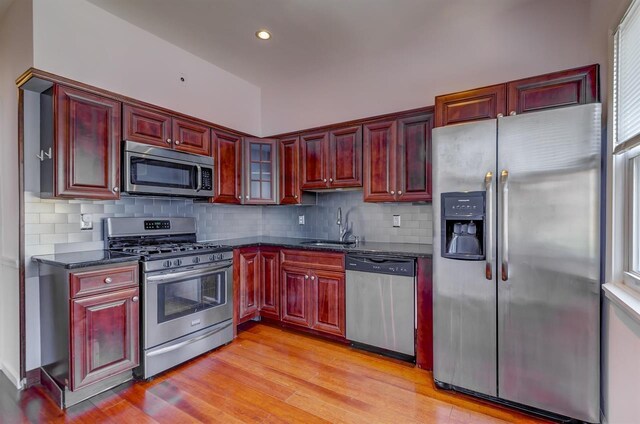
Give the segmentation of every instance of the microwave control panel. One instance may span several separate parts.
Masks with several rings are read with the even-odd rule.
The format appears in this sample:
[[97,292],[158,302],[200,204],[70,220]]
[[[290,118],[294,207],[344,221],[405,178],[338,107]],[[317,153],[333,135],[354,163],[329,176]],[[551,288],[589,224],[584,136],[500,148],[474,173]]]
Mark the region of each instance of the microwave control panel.
[[213,177],[212,172],[213,172],[211,168],[203,168],[202,171],[202,185],[201,189],[204,190],[212,190],[213,186]]

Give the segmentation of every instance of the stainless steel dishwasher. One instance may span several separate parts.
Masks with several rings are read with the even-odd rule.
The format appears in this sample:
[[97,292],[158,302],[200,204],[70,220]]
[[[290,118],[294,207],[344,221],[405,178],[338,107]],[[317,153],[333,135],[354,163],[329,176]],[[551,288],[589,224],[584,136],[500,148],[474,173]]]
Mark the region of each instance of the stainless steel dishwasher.
[[415,300],[416,287],[415,282],[415,259],[376,255],[366,255],[350,254],[346,258],[346,337],[356,347],[374,351],[407,360],[413,360],[415,356],[415,329],[416,325]]

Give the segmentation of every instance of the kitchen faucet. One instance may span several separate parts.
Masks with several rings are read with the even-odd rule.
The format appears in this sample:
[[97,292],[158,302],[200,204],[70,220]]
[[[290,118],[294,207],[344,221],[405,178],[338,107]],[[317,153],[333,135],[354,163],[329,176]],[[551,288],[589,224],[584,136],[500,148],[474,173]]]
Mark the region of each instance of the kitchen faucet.
[[343,226],[342,219],[342,214],[341,207],[338,208],[337,217],[337,221],[336,223],[339,227],[339,242],[343,242],[346,235],[348,231],[348,229],[346,225]]

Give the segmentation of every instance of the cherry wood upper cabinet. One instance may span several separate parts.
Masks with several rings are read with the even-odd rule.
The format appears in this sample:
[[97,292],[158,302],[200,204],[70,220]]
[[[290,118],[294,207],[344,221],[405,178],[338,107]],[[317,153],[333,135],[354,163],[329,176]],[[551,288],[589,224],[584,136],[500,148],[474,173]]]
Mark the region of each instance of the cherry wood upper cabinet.
[[124,133],[124,139],[174,149],[185,152],[207,156],[211,154],[211,141],[210,128],[198,122],[184,118],[174,117],[157,110],[126,104],[123,109]]
[[295,137],[280,139],[279,144],[279,204],[299,204],[301,200],[300,178],[299,165],[299,137]]
[[364,125],[364,140],[363,144],[364,154],[364,201],[371,202],[392,202],[396,200],[396,171],[397,161],[396,157],[397,143],[397,120],[377,122]]
[[136,287],[128,289],[71,300],[70,369],[70,387],[72,391],[79,389],[125,371],[135,368],[139,363],[139,289]]
[[362,187],[362,127],[360,125],[334,130],[329,132],[329,188]]
[[[55,100],[53,114],[55,129],[53,152],[55,163],[53,177],[55,188],[53,195],[57,197],[103,199],[119,199],[120,173],[121,103],[111,99],[60,85],[56,85],[54,89]],[[49,119],[43,116],[44,121]]]
[[211,202],[218,203],[240,204],[242,199],[241,192],[242,147],[242,137],[214,130],[212,132],[212,139],[215,173],[214,196]]
[[125,104],[123,108],[124,134],[124,139],[168,148],[172,147],[172,134],[171,125],[172,121],[171,116],[158,112],[152,110]]
[[260,266],[259,257],[260,253],[258,248],[248,248],[246,249],[240,249],[238,257],[239,281],[235,284],[239,284],[238,293],[238,299],[236,299],[238,306],[238,320],[237,324],[247,321],[258,316],[260,304]]
[[278,143],[275,139],[244,138],[244,144],[245,148],[244,157],[245,182],[243,203],[248,204],[277,204],[277,165]]
[[310,277],[307,270],[283,266],[281,272],[281,303],[282,307],[281,316],[282,321],[288,323],[307,327],[311,327],[311,301],[310,303],[311,290]]
[[300,136],[301,156],[300,167],[302,176],[301,189],[319,189],[327,187],[328,179],[328,158],[329,154],[328,135],[327,131],[322,133],[304,134]]
[[260,274],[260,315],[275,319],[280,319],[280,254],[278,249],[261,248],[259,260]]
[[210,128],[202,124],[192,121],[180,118],[173,118],[172,123],[173,142],[175,149],[189,153],[204,155],[211,155],[211,143]]
[[518,114],[560,107],[591,103],[599,101],[599,64],[572,69],[509,82],[507,86],[507,109],[510,114]]
[[486,119],[496,118],[500,114],[506,114],[506,84],[498,84],[496,85],[435,97],[435,126],[437,127]]
[[328,271],[315,270],[311,273],[312,293],[311,298],[314,302],[313,307],[313,313],[311,327],[315,330],[343,337],[346,335],[345,328],[346,323],[345,312],[345,274],[341,273]]
[[432,200],[431,185],[431,163],[431,134],[433,126],[433,114],[416,116],[398,120],[398,133],[397,166],[398,182],[397,201],[428,201]]

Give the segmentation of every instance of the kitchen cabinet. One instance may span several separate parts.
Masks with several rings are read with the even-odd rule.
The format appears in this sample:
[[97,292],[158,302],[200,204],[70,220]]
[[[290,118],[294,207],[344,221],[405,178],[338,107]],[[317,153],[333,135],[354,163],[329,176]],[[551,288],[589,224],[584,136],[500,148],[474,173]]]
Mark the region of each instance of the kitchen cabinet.
[[284,138],[279,141],[279,204],[300,204],[302,195],[300,187],[299,154],[299,150],[300,140],[298,136]]
[[263,316],[279,320],[280,318],[280,256],[279,249],[267,248],[261,248],[259,257],[260,279],[260,303],[259,307],[261,316]]
[[404,202],[431,201],[431,133],[433,126],[433,113],[426,113],[414,116],[407,116],[392,120],[379,121],[364,125],[364,202]]
[[362,187],[362,127],[358,125],[345,128],[334,129],[324,132],[300,135],[301,151],[301,164],[302,178],[301,189],[320,189]]
[[486,87],[438,96],[435,101],[435,125],[436,127],[499,117],[498,115],[517,114],[547,109],[595,102],[599,102],[599,64],[589,66],[550,73]]
[[345,291],[344,254],[296,250],[281,250],[282,317],[282,322],[299,326],[319,332],[343,338],[345,334]]
[[133,378],[132,370],[140,364],[139,340],[140,312],[139,270],[137,261],[120,264],[106,265],[77,269],[68,269],[63,266],[40,264],[40,285],[41,367],[43,384],[62,407],[67,407]]
[[211,155],[211,139],[209,127],[196,121],[174,116],[152,109],[125,104],[123,109],[124,139],[173,149],[194,154]]
[[242,200],[241,173],[242,171],[242,137],[233,134],[214,130],[212,132],[212,138],[214,165],[214,195],[212,202],[217,203],[240,204]]
[[50,160],[43,155],[41,173],[41,190],[43,197],[102,199],[118,199],[120,182],[121,103],[112,99],[61,85],[55,85],[41,95],[41,148],[45,153],[50,152]]
[[260,296],[260,253],[258,248],[239,249],[236,262],[239,271],[237,280],[238,288],[238,297],[237,301],[238,307],[238,317],[237,324],[250,320],[259,316]]
[[277,181],[278,177],[277,172],[278,141],[274,139],[245,138],[244,143],[245,148],[244,157],[244,161],[245,183],[243,204],[277,204]]

